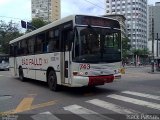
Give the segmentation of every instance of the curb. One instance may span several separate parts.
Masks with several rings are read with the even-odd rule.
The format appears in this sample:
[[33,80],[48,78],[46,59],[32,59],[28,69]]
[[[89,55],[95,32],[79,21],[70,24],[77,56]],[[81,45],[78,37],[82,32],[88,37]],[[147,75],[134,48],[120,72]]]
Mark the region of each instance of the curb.
[[158,71],[154,72],[149,72],[147,73],[154,74],[160,74],[160,72],[156,72]]

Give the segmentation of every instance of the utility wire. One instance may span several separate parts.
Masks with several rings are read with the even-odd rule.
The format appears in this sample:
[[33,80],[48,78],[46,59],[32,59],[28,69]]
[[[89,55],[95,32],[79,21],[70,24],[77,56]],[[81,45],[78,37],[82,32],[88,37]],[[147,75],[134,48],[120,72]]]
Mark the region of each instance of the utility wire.
[[0,16],[2,18],[6,18],[15,19],[22,20],[26,20],[28,19],[24,19],[12,17],[4,16]]
[[106,10],[106,9],[100,6],[96,5],[97,4],[90,2],[92,1],[87,0],[83,0],[95,6],[104,10]]
[[[103,4],[104,6],[105,2],[102,2],[102,0],[96,0],[99,1],[99,3]],[[104,1],[104,0],[103,1]]]

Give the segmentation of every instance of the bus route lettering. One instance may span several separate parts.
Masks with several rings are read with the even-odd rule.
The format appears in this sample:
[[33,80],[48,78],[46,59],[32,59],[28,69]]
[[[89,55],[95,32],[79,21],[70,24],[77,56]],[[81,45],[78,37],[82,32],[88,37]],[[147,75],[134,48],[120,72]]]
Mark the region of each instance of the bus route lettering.
[[22,65],[32,65],[41,66],[42,64],[42,58],[28,59],[23,58],[22,61]]

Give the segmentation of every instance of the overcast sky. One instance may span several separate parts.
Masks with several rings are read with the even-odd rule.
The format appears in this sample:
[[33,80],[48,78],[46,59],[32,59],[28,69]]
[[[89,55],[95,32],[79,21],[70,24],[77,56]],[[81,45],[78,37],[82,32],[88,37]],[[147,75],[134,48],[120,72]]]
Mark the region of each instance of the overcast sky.
[[[107,0],[61,0],[61,17],[63,17],[72,14],[85,14],[96,15],[100,15],[105,14],[105,1]],[[31,20],[31,0],[0,0],[0,20],[5,20],[9,21],[12,20],[16,21],[20,21],[20,19],[27,20]],[[150,4],[154,4],[156,2],[160,1],[160,0],[148,0],[149,5]],[[10,18],[5,18],[7,17],[12,17]],[[89,1],[91,2],[86,2]],[[14,19],[17,18],[19,19]]]

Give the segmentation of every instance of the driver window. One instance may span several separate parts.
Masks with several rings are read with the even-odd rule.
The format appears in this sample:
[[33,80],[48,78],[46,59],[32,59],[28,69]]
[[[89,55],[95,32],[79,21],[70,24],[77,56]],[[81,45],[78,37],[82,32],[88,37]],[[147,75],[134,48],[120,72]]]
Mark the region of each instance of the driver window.
[[110,34],[109,36],[109,34],[105,36],[105,46],[110,47],[108,48],[113,48],[114,46],[114,40],[113,35]]

